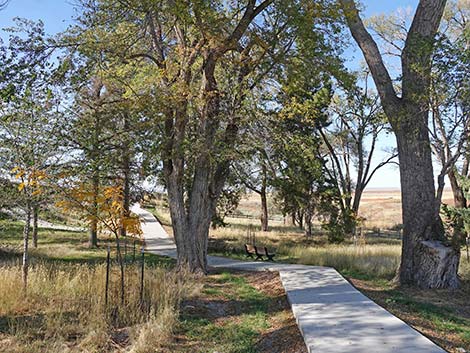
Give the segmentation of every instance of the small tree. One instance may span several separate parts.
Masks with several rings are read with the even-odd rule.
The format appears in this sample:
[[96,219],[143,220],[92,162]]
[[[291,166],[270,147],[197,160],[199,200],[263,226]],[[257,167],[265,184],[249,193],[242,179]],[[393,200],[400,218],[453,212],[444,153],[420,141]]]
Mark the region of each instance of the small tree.
[[388,126],[377,94],[368,87],[368,73],[363,77],[358,77],[364,87],[356,85],[342,93],[337,94],[333,98],[327,120],[318,125],[318,133],[323,143],[328,163],[327,171],[331,179],[336,181],[336,187],[341,205],[342,212],[351,219],[350,226],[344,229],[348,234],[355,234],[355,220],[358,215],[362,194],[376,172],[394,159],[396,154],[392,153],[382,161],[378,163],[373,162],[380,134],[387,131]]
[[[120,266],[121,284],[121,302],[125,301],[125,279],[124,262],[122,254],[120,242],[121,236],[121,230],[124,229],[126,235],[137,237],[141,236],[142,232],[138,216],[124,213],[124,192],[121,184],[107,186],[100,188],[96,197],[94,189],[90,190],[90,186],[81,182],[74,183],[69,181],[67,185],[74,185],[65,188],[61,187],[59,192],[62,198],[57,204],[65,211],[77,210],[82,213],[82,217],[89,222],[92,222],[102,229],[109,232],[114,236],[116,243],[117,258]],[[60,183],[64,183],[63,179]],[[95,204],[97,212],[95,211]]]
[[[27,286],[29,263],[29,243],[31,224],[31,218],[34,206],[37,202],[37,200],[43,192],[42,181],[46,176],[45,172],[43,170],[39,170],[32,167],[25,169],[21,167],[15,167],[12,171],[15,175],[14,177],[19,181],[18,190],[21,194],[20,199],[24,202],[22,202],[25,214],[24,219],[25,224],[23,230],[23,252],[22,271],[22,275],[24,290],[26,291]],[[37,218],[35,226],[37,232]]]

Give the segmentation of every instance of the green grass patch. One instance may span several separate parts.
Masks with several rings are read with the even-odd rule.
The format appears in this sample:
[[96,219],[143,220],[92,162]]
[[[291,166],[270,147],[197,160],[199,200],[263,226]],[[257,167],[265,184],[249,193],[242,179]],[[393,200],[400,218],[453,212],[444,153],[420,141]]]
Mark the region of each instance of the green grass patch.
[[268,317],[266,313],[270,298],[254,288],[241,276],[225,272],[208,280],[202,292],[206,301],[208,296],[218,303],[223,302],[225,312],[219,317],[201,317],[200,313],[183,314],[181,322],[181,332],[191,341],[204,343],[199,352],[249,353],[256,352],[255,344],[261,332],[269,327]]
[[[59,230],[47,228],[40,228],[38,232],[38,249],[32,248],[32,241],[30,238],[30,256],[32,264],[39,262],[59,262],[73,264],[99,264],[106,261],[107,253],[107,248],[109,245],[111,252],[111,259],[115,262],[117,258],[116,251],[116,239],[108,237],[101,237],[99,240],[99,247],[92,249],[88,247],[88,233],[81,231]],[[22,252],[23,236],[23,223],[9,220],[0,220],[0,252],[2,260],[14,260],[20,257]],[[140,239],[135,239],[135,254],[134,251],[134,239],[128,237],[127,242],[127,251],[125,241],[121,239],[121,251],[127,263],[140,262],[141,258],[140,250],[143,244]],[[146,253],[144,257],[147,265],[162,267],[174,267],[175,260],[165,257]]]

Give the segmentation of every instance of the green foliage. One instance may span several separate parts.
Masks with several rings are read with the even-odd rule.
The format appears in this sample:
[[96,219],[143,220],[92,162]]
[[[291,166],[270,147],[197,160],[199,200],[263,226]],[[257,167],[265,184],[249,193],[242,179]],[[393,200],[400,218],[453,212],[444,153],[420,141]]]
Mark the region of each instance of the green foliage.
[[[455,207],[444,204],[441,209],[444,216],[444,219],[449,227],[453,229],[456,235],[460,233],[460,228],[463,224],[463,228],[468,238],[470,235],[470,208],[465,208]],[[461,186],[467,200],[470,199],[470,178],[466,177],[462,177],[458,180]],[[463,237],[460,239],[455,239],[461,244],[465,244],[465,240]]]
[[227,225],[224,220],[227,216],[231,215],[237,208],[239,203],[242,196],[242,189],[239,184],[232,183],[231,184],[229,180],[226,184],[218,200],[217,204],[216,211],[212,219],[212,226],[214,229],[218,227],[226,227]]

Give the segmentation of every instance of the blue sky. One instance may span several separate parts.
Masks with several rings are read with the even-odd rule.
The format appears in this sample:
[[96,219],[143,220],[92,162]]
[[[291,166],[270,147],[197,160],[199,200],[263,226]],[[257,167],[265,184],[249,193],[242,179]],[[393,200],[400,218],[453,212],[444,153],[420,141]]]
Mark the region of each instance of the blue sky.
[[[0,27],[3,28],[13,25],[13,17],[21,17],[36,20],[40,19],[44,22],[47,33],[56,33],[65,29],[73,22],[73,18],[75,14],[74,5],[74,0],[10,0],[7,8],[0,12]],[[417,6],[418,0],[401,0],[389,1],[363,0],[365,15],[367,17],[383,13],[390,13],[395,11],[399,8],[405,8],[410,7],[414,10]],[[374,188],[393,187],[400,187],[398,168],[393,165],[382,169],[376,173],[369,186]],[[355,48],[346,52],[351,55],[350,62],[351,67],[357,66],[359,62],[363,60],[359,49]],[[395,144],[393,136],[381,137],[379,149],[390,147]],[[381,152],[377,154],[376,162],[378,162],[384,157],[384,153]],[[0,37],[5,38],[5,33],[1,30]]]

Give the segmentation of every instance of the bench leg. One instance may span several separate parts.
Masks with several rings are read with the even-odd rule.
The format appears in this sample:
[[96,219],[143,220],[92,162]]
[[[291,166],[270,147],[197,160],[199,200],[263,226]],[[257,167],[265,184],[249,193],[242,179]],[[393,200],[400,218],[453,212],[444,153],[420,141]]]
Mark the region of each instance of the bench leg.
[[262,261],[263,261],[263,256],[261,255],[257,255],[256,260],[258,260],[258,259]]
[[273,259],[275,255],[274,254],[272,255],[267,255],[268,259],[268,261],[274,261],[274,259]]

